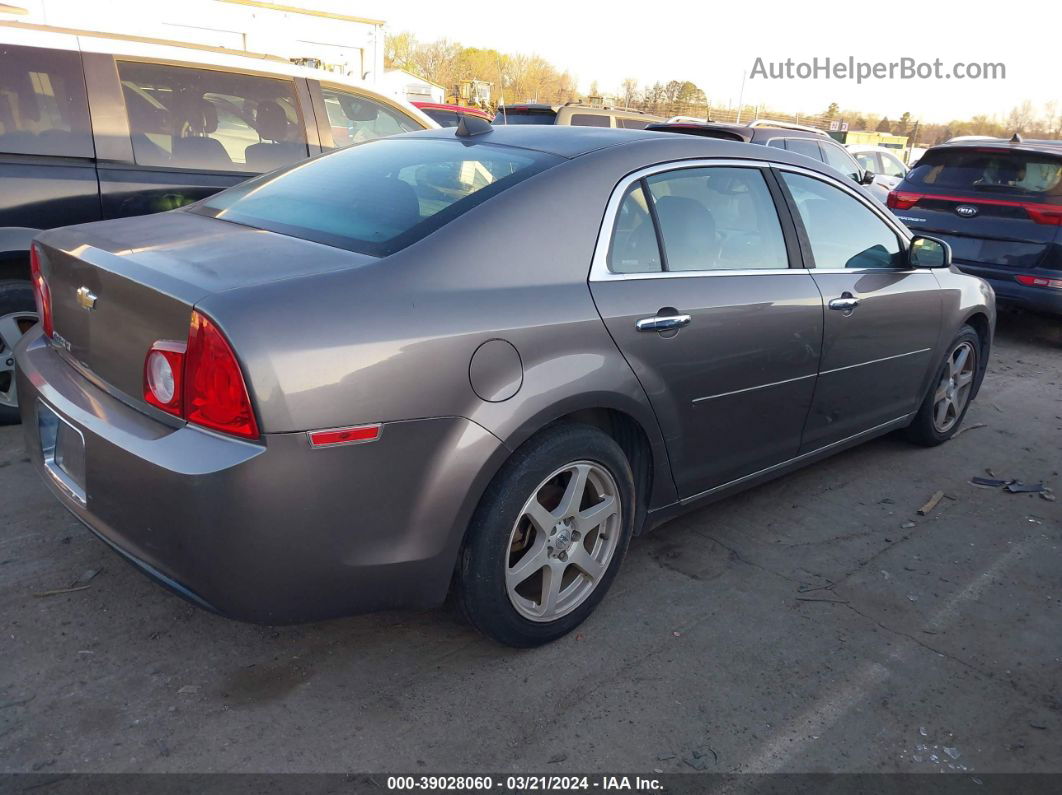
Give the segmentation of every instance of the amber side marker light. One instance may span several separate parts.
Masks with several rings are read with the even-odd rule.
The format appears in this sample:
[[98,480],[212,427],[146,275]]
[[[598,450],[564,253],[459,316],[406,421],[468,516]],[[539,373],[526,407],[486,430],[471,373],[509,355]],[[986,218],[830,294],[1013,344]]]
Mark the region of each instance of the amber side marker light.
[[313,431],[308,433],[311,446],[317,448],[370,442],[375,441],[380,437],[382,429],[381,424],[377,424]]

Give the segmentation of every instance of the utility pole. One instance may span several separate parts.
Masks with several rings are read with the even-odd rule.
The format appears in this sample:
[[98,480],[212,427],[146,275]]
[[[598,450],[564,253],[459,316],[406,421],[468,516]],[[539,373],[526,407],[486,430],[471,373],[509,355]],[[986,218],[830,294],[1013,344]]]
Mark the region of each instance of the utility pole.
[[747,71],[743,71],[741,85],[739,95],[738,107],[736,119],[736,123],[740,125],[743,101],[743,96]]

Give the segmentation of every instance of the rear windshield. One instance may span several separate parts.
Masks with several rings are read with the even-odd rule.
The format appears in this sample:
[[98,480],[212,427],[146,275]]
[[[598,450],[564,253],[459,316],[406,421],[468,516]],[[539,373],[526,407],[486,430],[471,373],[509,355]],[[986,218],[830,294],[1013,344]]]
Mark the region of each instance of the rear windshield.
[[933,150],[927,152],[907,176],[907,181],[912,184],[936,188],[1013,195],[1045,197],[1062,196],[1062,159],[1036,153],[989,149],[956,149]]
[[557,112],[550,110],[512,110],[499,108],[495,116],[493,123],[497,125],[512,124],[534,124],[551,125],[555,123]]
[[419,240],[489,198],[536,173],[561,162],[562,158],[534,151],[486,144],[424,138],[420,139],[381,139],[350,147],[238,185],[188,208],[192,211],[225,220],[375,256],[386,256]]

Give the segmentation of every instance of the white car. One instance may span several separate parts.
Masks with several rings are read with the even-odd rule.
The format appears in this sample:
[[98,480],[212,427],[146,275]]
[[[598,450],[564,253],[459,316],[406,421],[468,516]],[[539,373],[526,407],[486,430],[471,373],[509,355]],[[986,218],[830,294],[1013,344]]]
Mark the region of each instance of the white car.
[[850,144],[845,147],[856,159],[862,167],[875,175],[871,188],[872,192],[877,196],[880,190],[886,195],[897,187],[909,170],[893,150],[878,146],[862,144]]

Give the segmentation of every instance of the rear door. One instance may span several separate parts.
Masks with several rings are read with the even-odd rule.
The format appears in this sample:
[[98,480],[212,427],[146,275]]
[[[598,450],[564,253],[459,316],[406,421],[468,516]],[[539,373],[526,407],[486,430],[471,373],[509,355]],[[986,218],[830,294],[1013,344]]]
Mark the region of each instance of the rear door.
[[1056,154],[1010,146],[940,146],[927,152],[888,201],[893,211],[907,226],[947,240],[951,246],[956,264],[965,271],[981,276],[1012,281],[1017,274],[1062,270],[1062,255],[1059,250],[1062,215],[1062,145]]
[[42,36],[38,39],[73,49],[0,44],[0,259],[5,253],[27,250],[29,240],[35,230],[100,219],[100,211],[89,110],[81,57],[74,38],[60,35]]
[[900,419],[918,408],[939,337],[942,311],[939,285],[931,269],[910,269],[906,263],[906,240],[887,213],[840,180],[786,166],[778,166],[780,179],[792,201],[799,224],[806,261],[815,264],[811,272],[823,297],[825,321],[821,361],[813,404],[805,427],[801,452],[809,452]]
[[612,194],[593,266],[589,288],[611,335],[640,380],[663,428],[679,495],[691,497],[796,456],[803,422],[813,395],[822,331],[821,297],[815,283],[800,263],[792,219],[776,211],[782,197],[769,169],[744,161],[658,165],[626,178]]
[[116,158],[101,159],[99,170],[103,217],[114,218],[164,211],[196,201],[251,177],[307,158],[311,139],[315,153],[319,150],[316,126],[304,81],[289,77],[256,75],[213,67],[106,58],[93,67],[94,96],[124,109],[123,124],[106,132]]

